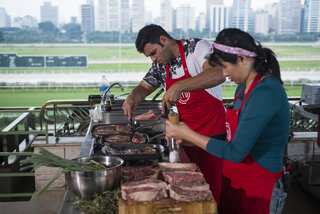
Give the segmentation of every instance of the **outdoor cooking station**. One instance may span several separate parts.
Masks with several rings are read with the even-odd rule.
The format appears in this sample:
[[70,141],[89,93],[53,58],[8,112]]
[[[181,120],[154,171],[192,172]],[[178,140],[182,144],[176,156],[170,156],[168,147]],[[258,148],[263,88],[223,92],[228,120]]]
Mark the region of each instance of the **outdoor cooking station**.
[[[216,210],[217,206],[214,200],[212,201],[204,202],[184,203],[176,201],[172,199],[166,199],[165,202],[157,202],[145,203],[144,209],[151,209],[150,205],[151,206],[161,207],[161,209],[181,209],[182,203],[184,207],[185,206],[190,206],[188,208],[192,213],[192,208],[199,208],[203,207],[204,210]],[[127,118],[123,113],[122,107],[124,100],[117,99],[112,101],[112,110],[110,111],[103,112],[103,120],[100,124],[130,124],[130,122]],[[91,120],[90,124],[83,142],[79,156],[80,157],[98,155],[100,151],[95,148],[95,146],[97,144],[97,140],[92,134],[92,127],[96,126],[98,123]],[[74,208],[70,200],[77,196],[68,188],[65,195],[60,211],[61,214],[71,213],[72,214],[79,214],[83,212]],[[135,112],[135,116],[146,112],[152,110],[157,113],[161,114],[161,100],[154,100],[152,101],[145,101],[138,106]],[[154,143],[165,148],[161,152],[161,158],[156,160],[160,162],[168,162],[168,158],[169,152],[166,143],[165,136],[161,136],[163,137],[156,138]],[[120,201],[119,208],[119,213],[125,213],[131,209],[136,209],[137,205],[134,203],[128,203],[125,201]],[[181,162],[189,162],[188,158],[182,149],[180,152],[180,158]],[[165,122],[164,119],[159,119],[156,124],[152,124],[153,127],[157,126],[164,129]]]

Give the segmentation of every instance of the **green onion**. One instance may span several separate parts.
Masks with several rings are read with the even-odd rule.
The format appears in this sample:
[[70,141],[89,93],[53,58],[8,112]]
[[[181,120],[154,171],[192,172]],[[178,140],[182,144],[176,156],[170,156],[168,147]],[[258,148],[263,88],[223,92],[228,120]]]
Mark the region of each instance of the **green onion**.
[[39,154],[34,154],[26,159],[21,161],[21,166],[25,166],[20,169],[21,171],[32,168],[32,172],[36,169],[41,166],[62,168],[62,171],[61,171],[57,174],[43,187],[42,186],[41,190],[37,193],[40,194],[46,190],[56,179],[58,179],[62,172],[79,171],[90,171],[102,169],[104,169],[107,167],[102,164],[95,161],[91,160],[89,165],[86,163],[82,163],[75,160],[70,160],[62,158],[40,147],[40,149]]

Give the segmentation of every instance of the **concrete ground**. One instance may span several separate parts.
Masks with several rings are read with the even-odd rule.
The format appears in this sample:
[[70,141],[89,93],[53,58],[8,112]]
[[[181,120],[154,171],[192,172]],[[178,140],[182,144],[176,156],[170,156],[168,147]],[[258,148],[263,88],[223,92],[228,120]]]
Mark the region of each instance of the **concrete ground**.
[[60,207],[64,197],[65,191],[66,190],[49,190],[44,192],[44,193],[40,195],[34,194],[31,200],[30,201],[10,202],[0,202],[0,213],[7,214],[55,214],[59,213]]
[[287,197],[286,203],[282,212],[282,214],[319,214],[320,212],[320,201],[318,201],[312,196],[306,193],[301,187],[298,183],[294,182],[293,183]]
[[[0,202],[0,213],[11,214],[55,214],[59,213],[60,207],[64,197],[65,191],[55,191],[51,190],[45,192],[39,196],[35,194],[30,201],[22,202]],[[282,214],[320,214],[320,202],[316,200],[302,190],[298,183],[293,183],[292,187],[288,195],[286,203],[284,208]]]

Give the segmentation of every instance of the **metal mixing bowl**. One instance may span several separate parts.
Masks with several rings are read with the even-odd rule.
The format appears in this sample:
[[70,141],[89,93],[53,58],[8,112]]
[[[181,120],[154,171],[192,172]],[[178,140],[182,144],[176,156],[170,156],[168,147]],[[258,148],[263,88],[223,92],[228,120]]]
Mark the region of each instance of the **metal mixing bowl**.
[[120,183],[121,165],[125,162],[121,158],[113,156],[93,156],[91,157],[83,157],[74,159],[79,162],[88,163],[92,160],[99,162],[108,166],[114,165],[113,167],[105,169],[101,169],[92,171],[76,171],[66,172],[65,175],[66,181],[70,188],[74,193],[80,197],[85,198],[92,198],[96,193],[101,194],[107,190],[111,190]]

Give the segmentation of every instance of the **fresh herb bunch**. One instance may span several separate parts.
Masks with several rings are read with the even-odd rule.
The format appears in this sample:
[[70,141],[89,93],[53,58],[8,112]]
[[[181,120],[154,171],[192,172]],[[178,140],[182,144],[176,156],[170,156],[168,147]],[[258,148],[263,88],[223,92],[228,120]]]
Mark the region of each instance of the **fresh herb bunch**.
[[73,171],[88,171],[93,170],[104,169],[107,167],[102,164],[95,161],[91,160],[89,164],[87,163],[81,163],[75,160],[70,160],[62,158],[40,147],[40,149],[39,154],[34,154],[26,159],[21,161],[21,166],[25,166],[20,169],[21,171],[32,168],[32,172],[36,169],[41,166],[52,167],[57,167],[62,169],[37,193],[40,194],[46,190],[60,175],[66,172]]
[[109,191],[105,191],[102,195],[98,195],[96,194],[92,200],[84,199],[82,198],[75,201],[73,201],[73,205],[75,208],[87,213],[98,214],[114,214],[118,213],[118,204],[119,200],[120,188],[116,188],[113,190]]

